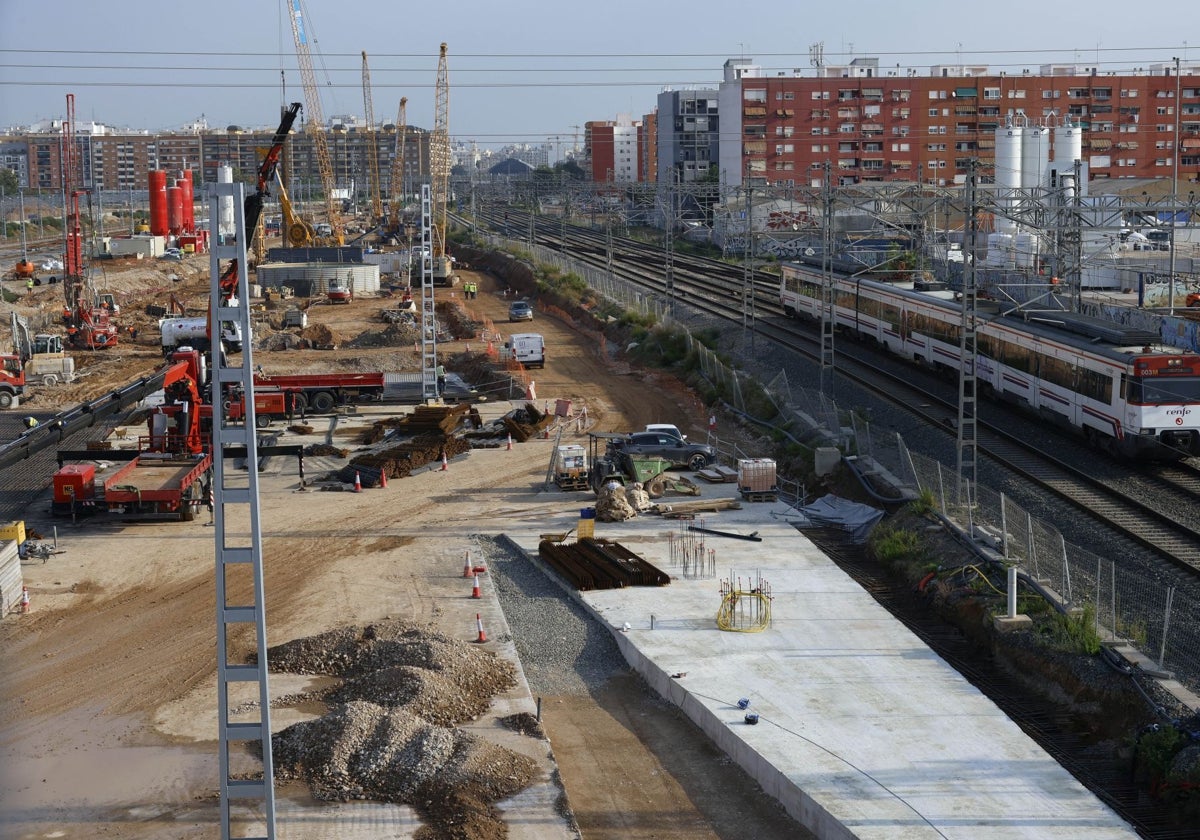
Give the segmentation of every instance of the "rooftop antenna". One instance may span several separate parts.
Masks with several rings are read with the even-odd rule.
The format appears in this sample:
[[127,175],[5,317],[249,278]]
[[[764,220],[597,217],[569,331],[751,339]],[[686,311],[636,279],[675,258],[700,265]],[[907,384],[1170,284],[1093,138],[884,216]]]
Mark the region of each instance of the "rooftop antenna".
[[809,54],[810,64],[815,67],[818,71],[824,67],[824,41],[814,43],[809,46]]

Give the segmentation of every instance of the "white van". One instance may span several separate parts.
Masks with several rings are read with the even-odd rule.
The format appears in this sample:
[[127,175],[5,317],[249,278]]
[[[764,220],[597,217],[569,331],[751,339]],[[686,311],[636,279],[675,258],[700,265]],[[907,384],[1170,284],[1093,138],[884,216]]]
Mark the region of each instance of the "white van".
[[545,362],[545,346],[542,334],[513,334],[505,343],[504,347],[514,360],[518,361],[527,368],[544,368]]

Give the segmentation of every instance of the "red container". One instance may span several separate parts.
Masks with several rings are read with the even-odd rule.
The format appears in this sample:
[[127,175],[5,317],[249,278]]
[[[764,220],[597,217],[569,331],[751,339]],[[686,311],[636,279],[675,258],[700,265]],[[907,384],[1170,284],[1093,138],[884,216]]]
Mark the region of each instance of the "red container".
[[94,496],[95,464],[68,464],[59,469],[53,476],[53,502],[63,504],[69,504],[74,500],[91,500]]
[[195,231],[194,196],[194,184],[192,170],[183,170],[177,184],[182,187],[183,193],[182,207],[183,211],[183,231],[190,233]]
[[165,236],[169,233],[166,185],[166,172],[162,170],[149,170],[149,177],[150,231],[153,236]]
[[178,236],[183,231],[183,189],[177,185],[166,188],[169,233],[174,236]]

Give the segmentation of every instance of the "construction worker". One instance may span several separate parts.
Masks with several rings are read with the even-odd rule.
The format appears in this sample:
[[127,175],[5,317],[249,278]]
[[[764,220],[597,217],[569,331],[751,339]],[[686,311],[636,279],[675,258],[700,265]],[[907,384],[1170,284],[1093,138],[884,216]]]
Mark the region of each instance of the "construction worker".
[[32,277],[26,279],[26,286],[27,292],[32,292],[34,285],[34,281]]
[[446,381],[445,374],[445,369],[443,365],[439,364],[436,368],[437,386],[439,396],[444,393]]
[[39,421],[35,417],[31,416],[24,417],[23,424],[29,429],[33,429],[39,425]]

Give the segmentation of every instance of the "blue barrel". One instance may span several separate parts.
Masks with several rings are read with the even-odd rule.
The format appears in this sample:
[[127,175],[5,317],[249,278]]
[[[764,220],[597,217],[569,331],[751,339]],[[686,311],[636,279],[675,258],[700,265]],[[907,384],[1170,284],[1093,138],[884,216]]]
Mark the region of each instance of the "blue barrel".
[[580,519],[596,519],[596,511],[594,507],[588,507],[586,508],[582,508],[580,512]]

